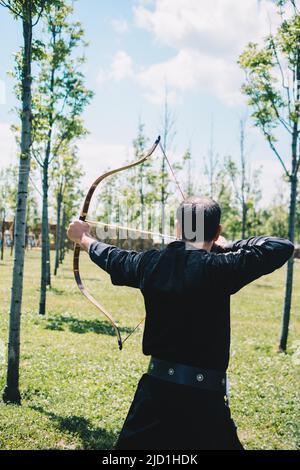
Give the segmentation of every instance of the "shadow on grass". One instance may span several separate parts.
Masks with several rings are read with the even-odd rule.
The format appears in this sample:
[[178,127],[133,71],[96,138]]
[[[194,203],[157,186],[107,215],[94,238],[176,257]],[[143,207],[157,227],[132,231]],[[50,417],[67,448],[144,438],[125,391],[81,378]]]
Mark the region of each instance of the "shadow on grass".
[[257,284],[254,286],[258,288],[269,289],[274,289],[274,286],[267,284]]
[[[98,276],[99,277],[95,276],[95,277],[82,276],[82,279],[83,283],[90,282],[102,282],[102,279]],[[65,274],[64,272],[60,278],[60,280],[73,280],[74,282],[74,275],[72,274]]]
[[57,288],[52,286],[50,290],[48,291],[56,295],[65,295],[66,293],[66,291],[62,289]]
[[[47,322],[45,328],[47,329],[59,331],[64,331],[66,326],[71,332],[82,334],[92,332],[98,334],[103,334],[113,336],[115,335],[115,331],[112,325],[108,321],[96,320],[85,320],[79,319],[75,317],[59,315],[54,317],[50,317],[45,321]],[[124,333],[130,333],[134,328],[123,327],[119,327],[120,331]]]
[[97,428],[93,427],[89,420],[82,416],[78,416],[74,415],[70,416],[61,416],[45,410],[39,406],[31,406],[32,409],[46,416],[55,423],[59,430],[64,431],[80,438],[83,449],[89,450],[112,449],[115,443],[116,437],[115,433],[109,432],[102,428]]

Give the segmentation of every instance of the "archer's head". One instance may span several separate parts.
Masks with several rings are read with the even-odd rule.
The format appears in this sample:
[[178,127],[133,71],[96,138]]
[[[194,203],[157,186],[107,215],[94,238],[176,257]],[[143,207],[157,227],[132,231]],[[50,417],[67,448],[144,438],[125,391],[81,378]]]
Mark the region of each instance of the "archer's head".
[[221,209],[218,203],[211,198],[203,196],[193,196],[184,200],[178,208],[176,214],[177,218],[176,227],[176,237],[190,243],[193,243],[198,248],[210,249],[213,243],[218,239],[222,229],[220,224],[221,214]]

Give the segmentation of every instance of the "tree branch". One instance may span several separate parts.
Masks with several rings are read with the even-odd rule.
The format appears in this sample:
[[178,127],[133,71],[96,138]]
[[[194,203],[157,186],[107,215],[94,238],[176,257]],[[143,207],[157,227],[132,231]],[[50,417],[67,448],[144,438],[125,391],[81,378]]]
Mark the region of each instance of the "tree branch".
[[22,19],[23,21],[23,16],[12,7],[11,5],[7,4],[4,0],[0,0],[0,5],[4,6],[3,7],[7,8],[14,14],[18,17]]
[[291,0],[291,2],[294,8],[294,12],[297,14],[299,14],[299,9],[297,7],[295,0]]
[[33,24],[32,22],[32,27],[36,26],[38,23],[43,13],[47,0],[42,0],[41,7],[36,20]]
[[31,183],[40,196],[42,197],[42,195],[41,191],[40,191],[31,177],[29,173],[29,179]]
[[[272,139],[269,133],[267,132],[264,124],[260,123],[260,126],[264,135],[266,138],[271,148],[277,157],[282,166],[285,173],[288,178],[290,179],[291,176],[286,167],[280,155],[272,141]],[[255,100],[255,105],[258,111],[261,111],[261,109],[257,100]],[[249,84],[249,79],[246,75],[246,79],[248,82]]]
[[298,151],[299,153],[295,169],[295,173],[294,176],[298,176],[297,175],[300,165],[300,141],[299,134],[298,132],[299,146],[299,151]]
[[287,177],[290,179],[291,176],[286,167],[280,155],[272,141],[271,137],[265,129],[263,127],[263,132],[271,148],[277,157],[281,164]]
[[282,82],[282,87],[286,90],[287,96],[287,101],[289,112],[291,112],[291,101],[289,85],[288,87],[285,83],[285,79],[282,66],[278,56],[278,53],[273,40],[271,40],[271,43],[273,50],[276,62],[280,71]]
[[31,146],[31,151],[34,158],[37,163],[41,168],[43,167],[43,163],[41,159],[40,161],[40,156],[38,156],[38,152],[32,147]]

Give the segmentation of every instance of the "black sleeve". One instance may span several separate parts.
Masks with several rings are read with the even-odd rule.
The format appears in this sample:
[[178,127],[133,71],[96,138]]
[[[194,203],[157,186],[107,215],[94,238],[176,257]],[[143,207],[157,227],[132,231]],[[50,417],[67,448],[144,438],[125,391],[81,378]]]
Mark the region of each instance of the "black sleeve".
[[211,266],[212,281],[217,282],[221,289],[224,288],[227,293],[232,294],[236,292],[249,283],[263,275],[268,274],[279,268],[292,256],[294,249],[294,245],[288,240],[276,237],[262,237],[253,237],[246,240],[240,240],[226,246],[226,253],[213,255]]
[[142,252],[138,253],[134,251],[129,251],[117,248],[117,247],[96,241],[90,245],[89,255],[92,261],[105,271],[110,274],[111,280],[114,285],[120,285],[138,288],[140,287],[141,279],[141,274],[140,269],[141,263],[144,253]]

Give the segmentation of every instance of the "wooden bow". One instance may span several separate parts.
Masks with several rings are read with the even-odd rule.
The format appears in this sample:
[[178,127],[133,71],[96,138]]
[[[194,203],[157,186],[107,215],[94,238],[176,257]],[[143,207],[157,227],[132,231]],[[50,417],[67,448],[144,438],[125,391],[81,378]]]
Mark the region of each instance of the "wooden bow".
[[[124,343],[138,327],[143,321],[140,322],[127,337],[123,340],[118,326],[112,315],[89,293],[86,289],[82,281],[79,270],[80,245],[76,244],[74,246],[73,269],[75,280],[82,294],[110,321],[115,330],[117,336],[119,349],[121,350]],[[87,215],[92,197],[99,184],[106,178],[120,172],[134,167],[145,162],[153,153],[157,147],[160,141],[160,135],[153,145],[145,155],[140,159],[134,162],[118,168],[109,171],[103,174],[96,179],[90,188],[85,198],[79,219],[82,221],[86,221]]]

